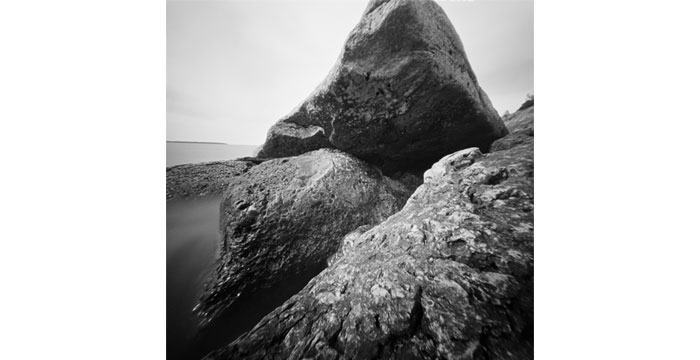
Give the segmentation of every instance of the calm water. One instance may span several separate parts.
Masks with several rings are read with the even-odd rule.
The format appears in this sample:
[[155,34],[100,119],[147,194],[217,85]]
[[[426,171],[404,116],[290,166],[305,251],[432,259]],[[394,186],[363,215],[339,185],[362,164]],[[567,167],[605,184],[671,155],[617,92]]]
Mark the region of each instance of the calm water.
[[167,344],[167,359],[184,359],[195,358],[193,343],[197,333],[195,320],[191,311],[198,297],[204,279],[210,269],[215,257],[218,238],[218,220],[220,199],[207,199],[203,200],[181,200],[167,202],[167,226],[166,294]]
[[230,160],[242,157],[253,156],[257,146],[243,145],[215,144],[201,143],[166,142],[167,150],[166,166],[170,166],[189,163],[224,160]]
[[[231,342],[244,332],[252,328],[260,319],[302,288],[312,277],[323,269],[320,267],[283,284],[240,299],[239,304],[222,315],[221,319],[214,322],[206,329],[198,328],[192,311],[203,288],[204,281],[213,267],[219,242],[219,213],[220,197],[207,199],[177,200],[167,202],[167,242],[166,283],[167,359],[172,360],[188,360],[201,359],[206,354]],[[168,166],[185,163],[233,159],[245,156],[252,156],[255,146],[180,143],[167,143]]]
[[304,287],[312,277],[322,271],[324,266],[320,266],[275,286],[241,298],[236,306],[226,311],[220,318],[205,329],[198,328],[195,317],[192,311],[201,293],[205,279],[213,268],[219,241],[218,223],[220,198],[211,199],[179,200],[167,202],[166,320],[167,360],[198,360],[210,352],[226,345],[251,328],[262,318]]

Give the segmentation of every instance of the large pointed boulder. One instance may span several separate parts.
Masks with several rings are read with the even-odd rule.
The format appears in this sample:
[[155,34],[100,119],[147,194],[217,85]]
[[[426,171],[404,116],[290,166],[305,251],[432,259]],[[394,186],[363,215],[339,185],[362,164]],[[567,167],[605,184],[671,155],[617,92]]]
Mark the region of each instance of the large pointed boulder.
[[327,77],[301,105],[276,123],[269,131],[267,139],[258,157],[286,157],[325,147],[340,149],[379,166],[386,172],[398,170],[424,170],[445,155],[469,147],[478,147],[484,150],[495,140],[507,134],[507,130],[486,94],[480,87],[469,63],[460,39],[443,10],[433,0],[373,0],[369,4],[359,23],[350,34],[336,64]]

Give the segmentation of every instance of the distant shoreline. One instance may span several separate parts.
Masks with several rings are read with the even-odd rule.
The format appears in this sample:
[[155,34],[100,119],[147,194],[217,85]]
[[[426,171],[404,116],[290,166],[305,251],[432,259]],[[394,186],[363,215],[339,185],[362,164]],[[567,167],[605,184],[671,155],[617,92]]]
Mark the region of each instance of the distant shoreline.
[[183,143],[202,144],[215,144],[226,145],[230,145],[230,144],[219,142],[212,142],[194,141],[165,141],[168,143]]
[[217,161],[223,161],[247,157],[254,157],[257,151],[260,146],[249,145],[229,144],[218,142],[177,141],[166,141],[166,167],[178,165]]
[[259,145],[237,144],[225,143],[221,142],[217,142],[195,141],[174,141],[166,140],[166,143],[170,143],[191,144],[202,144],[219,145],[223,145],[241,147],[245,147],[256,148],[261,146]]

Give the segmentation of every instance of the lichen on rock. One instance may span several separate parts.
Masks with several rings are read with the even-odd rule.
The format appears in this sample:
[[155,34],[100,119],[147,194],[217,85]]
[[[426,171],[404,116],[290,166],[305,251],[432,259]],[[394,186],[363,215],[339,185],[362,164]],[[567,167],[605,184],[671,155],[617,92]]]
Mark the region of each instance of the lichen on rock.
[[[256,326],[229,345],[208,355],[208,359],[252,358],[257,359],[357,359],[364,358],[387,359],[533,359],[533,282],[534,264],[533,241],[533,136],[486,155],[474,147],[445,156],[424,173],[424,182],[409,199],[403,209],[373,228],[361,228],[347,236],[341,252],[331,260],[331,265],[310,281],[306,287],[260,321]],[[502,140],[503,145],[521,134],[516,131]],[[527,117],[520,125],[531,126],[532,117]]]
[[345,234],[363,225],[375,225],[399,210],[404,204],[410,193],[402,184],[381,175],[380,171],[351,156],[337,150],[323,149],[299,156],[268,161],[233,179],[222,201],[220,220],[221,245],[214,275],[198,305],[198,311],[204,323],[208,323],[237,301],[240,296],[268,288],[295,277],[312,276],[326,265],[326,261],[338,249]]

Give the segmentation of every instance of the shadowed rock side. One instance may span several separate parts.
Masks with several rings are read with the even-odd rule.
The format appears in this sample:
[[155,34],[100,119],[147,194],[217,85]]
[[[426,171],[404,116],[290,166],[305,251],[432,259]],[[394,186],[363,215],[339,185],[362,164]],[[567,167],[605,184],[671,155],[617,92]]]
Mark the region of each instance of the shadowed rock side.
[[214,276],[199,303],[197,310],[204,324],[211,322],[241,297],[304,277],[311,278],[326,266],[326,261],[338,248],[344,235],[362,225],[375,225],[402,208],[410,194],[401,183],[383,176],[380,171],[353,157],[336,150],[323,149],[295,157],[271,160],[257,166],[232,181],[221,204],[220,227],[222,242]]
[[319,148],[332,147],[340,149],[378,166],[388,175],[397,170],[417,169],[422,172],[443,156],[460,149],[475,146],[485,150],[496,139],[508,132],[487,96],[480,87],[468,61],[460,39],[443,10],[433,0],[375,0],[370,2],[359,23],[350,34],[336,64],[327,77],[301,105],[271,128],[266,141],[258,156],[275,158],[296,155]]
[[240,160],[220,161],[179,165],[166,168],[166,192],[168,200],[180,199],[218,195],[222,194],[233,178],[246,172],[260,161],[239,159]]
[[474,148],[459,151],[443,158],[424,174],[424,182],[411,197],[403,209],[372,229],[360,228],[345,237],[342,251],[331,260],[331,265],[309,282],[305,288],[263,319],[251,330],[226,347],[209,354],[207,359],[299,359],[303,358],[320,359],[533,359],[533,136],[527,140],[486,155]]
[[392,174],[391,178],[396,180],[400,182],[406,186],[412,194],[423,182],[422,175],[419,176],[410,172],[403,172],[399,171]]

